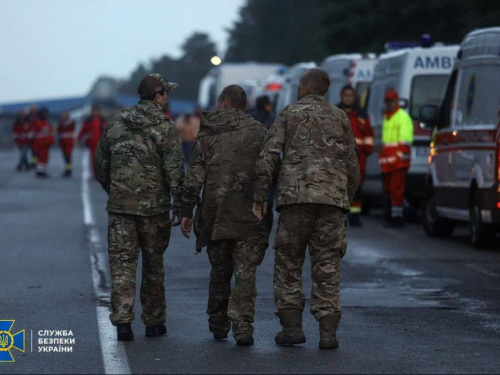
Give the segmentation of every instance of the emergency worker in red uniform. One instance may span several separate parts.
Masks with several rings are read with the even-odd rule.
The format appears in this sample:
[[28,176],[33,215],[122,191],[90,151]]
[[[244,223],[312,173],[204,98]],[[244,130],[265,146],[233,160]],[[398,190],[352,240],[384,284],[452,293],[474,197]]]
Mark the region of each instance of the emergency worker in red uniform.
[[101,109],[97,106],[93,106],[91,116],[85,120],[81,130],[80,131],[78,137],[78,141],[84,141],[85,146],[89,148],[91,155],[90,165],[91,165],[93,171],[95,152],[105,125],[105,121],[101,114]]
[[62,151],[65,164],[65,170],[62,177],[71,177],[72,173],[72,154],[74,145],[75,121],[70,118],[68,112],[63,112],[57,130],[59,137],[59,143]]
[[47,171],[47,167],[49,159],[49,154],[50,148],[54,143],[53,130],[51,125],[48,120],[49,112],[47,108],[43,108],[39,110],[38,117],[33,121],[34,134],[33,149],[35,153],[37,160],[36,176],[43,178],[48,177]]
[[405,178],[411,162],[411,145],[413,141],[413,123],[411,118],[407,112],[398,106],[399,98],[397,92],[392,89],[386,91],[384,98],[385,102],[385,110],[382,127],[382,140],[383,146],[382,151],[379,156],[379,162],[382,170],[383,178],[383,187],[386,198],[386,212],[388,213],[389,201],[390,203],[390,216],[386,215],[388,220],[385,226],[396,228],[404,226],[403,210],[404,206]]
[[360,108],[357,102],[356,93],[352,86],[346,85],[341,90],[341,103],[337,106],[346,112],[350,122],[353,134],[355,138],[358,150],[358,159],[361,177],[360,183],[353,200],[351,204],[351,210],[348,216],[350,226],[361,227],[362,225],[360,216],[362,209],[362,185],[365,179],[366,173],[366,162],[368,157],[373,151],[373,131],[369,117],[365,111]]
[[19,162],[17,166],[17,171],[26,170],[30,170],[31,164],[28,160],[28,156],[31,146],[33,139],[33,128],[30,123],[29,119],[26,112],[24,110],[20,110],[19,113],[14,122],[12,131],[15,142],[18,147],[20,151],[20,157]]

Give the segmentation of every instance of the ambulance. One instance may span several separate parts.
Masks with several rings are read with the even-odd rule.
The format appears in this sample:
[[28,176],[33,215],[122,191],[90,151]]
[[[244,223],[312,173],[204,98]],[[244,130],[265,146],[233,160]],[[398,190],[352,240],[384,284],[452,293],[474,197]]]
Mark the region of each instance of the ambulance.
[[[470,228],[470,239],[474,248],[487,247],[493,243],[495,235],[500,229],[500,129],[499,125],[500,103],[500,28],[489,28],[471,32],[464,39],[460,47],[458,59],[453,69],[437,119],[432,141],[426,189],[426,200],[424,214],[424,229],[430,236],[447,236],[452,234],[457,221],[469,222]],[[435,107],[428,107],[423,110],[430,121],[434,118]]]
[[203,109],[210,110],[215,110],[217,103],[217,98],[225,87],[232,84],[240,84],[247,87],[254,87],[250,82],[264,80],[271,74],[282,68],[282,64],[248,62],[243,63],[223,63],[219,66],[212,68],[200,82],[198,94],[198,103]]
[[374,131],[374,151],[367,161],[367,167],[366,180],[363,187],[366,196],[372,199],[381,197],[383,193],[382,188],[381,171],[378,161],[378,156],[382,147],[381,137],[384,106],[384,93],[389,89],[397,90],[400,100],[399,106],[406,110],[414,121],[414,140],[411,150],[411,165],[406,178],[406,187],[405,198],[410,211],[414,216],[417,208],[421,205],[428,167],[427,163],[428,159],[432,124],[422,121],[422,109],[426,106],[438,107],[443,99],[449,77],[460,46],[433,46],[428,48],[420,47],[405,48],[385,53],[380,55],[374,69],[373,79],[370,88],[367,109]]
[[276,102],[276,112],[277,114],[286,106],[293,102],[297,101],[297,92],[301,76],[309,69],[317,67],[316,63],[312,62],[303,62],[292,65],[288,70],[285,76],[284,82]]
[[372,80],[374,68],[377,62],[376,55],[372,53],[364,54],[345,54],[333,55],[324,59],[319,68],[327,72],[330,78],[330,88],[326,97],[331,104],[336,105],[340,103],[340,92],[343,87],[348,84],[354,88],[359,99],[360,97],[360,105],[364,108],[369,85]]

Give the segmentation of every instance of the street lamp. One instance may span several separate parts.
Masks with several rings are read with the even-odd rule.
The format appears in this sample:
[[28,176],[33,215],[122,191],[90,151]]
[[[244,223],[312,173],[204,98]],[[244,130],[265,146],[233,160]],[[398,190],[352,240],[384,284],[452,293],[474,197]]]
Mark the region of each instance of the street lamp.
[[220,65],[222,61],[220,57],[216,56],[213,56],[210,61],[211,61],[212,64],[216,66]]

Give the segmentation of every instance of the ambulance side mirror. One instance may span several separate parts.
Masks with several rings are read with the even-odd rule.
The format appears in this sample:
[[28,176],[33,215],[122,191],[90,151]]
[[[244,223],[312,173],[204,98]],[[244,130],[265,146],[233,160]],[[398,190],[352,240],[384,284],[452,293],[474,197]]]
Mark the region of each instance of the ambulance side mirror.
[[425,105],[420,108],[419,113],[419,118],[420,126],[423,128],[428,128],[432,129],[435,125],[437,121],[439,110],[438,112],[438,107],[434,105]]

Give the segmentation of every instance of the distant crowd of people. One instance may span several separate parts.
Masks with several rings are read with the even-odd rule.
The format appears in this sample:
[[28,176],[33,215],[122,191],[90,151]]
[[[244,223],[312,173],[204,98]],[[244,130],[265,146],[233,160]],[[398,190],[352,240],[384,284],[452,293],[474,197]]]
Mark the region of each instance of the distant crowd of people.
[[[62,177],[72,177],[73,166],[72,155],[74,147],[77,142],[89,149],[91,157],[90,163],[93,167],[94,156],[99,140],[107,122],[101,113],[101,108],[93,105],[91,115],[84,122],[78,134],[76,123],[70,116],[68,112],[63,112],[58,123],[57,127],[53,127],[49,120],[49,110],[45,107],[38,109],[34,104],[28,109],[21,109],[15,119],[12,130],[15,142],[19,149],[19,159],[16,169],[20,171],[36,170],[36,177],[43,178],[49,177],[48,168],[51,147],[58,144],[61,150],[65,165]],[[195,111],[185,113],[175,118],[175,124],[182,142],[182,150],[187,163],[200,127],[201,108],[197,107]],[[272,110],[272,103],[267,95],[257,98],[256,108],[249,110],[250,114],[269,129],[275,119],[275,115]],[[174,119],[169,106],[166,106],[165,113],[170,119]]]
[[53,127],[49,120],[49,110],[45,107],[38,109],[33,105],[27,110],[20,110],[13,124],[13,133],[14,139],[20,151],[19,161],[17,165],[17,171],[26,171],[34,169],[37,177],[42,178],[48,177],[47,167],[49,162],[50,148],[55,144],[57,139],[63,155],[65,166],[62,177],[71,177],[73,168],[72,161],[72,154],[76,139],[89,148],[93,157],[102,132],[107,122],[101,114],[101,109],[97,106],[93,106],[91,114],[84,122],[77,136],[75,120],[71,119],[68,112],[63,112],[57,127]]

